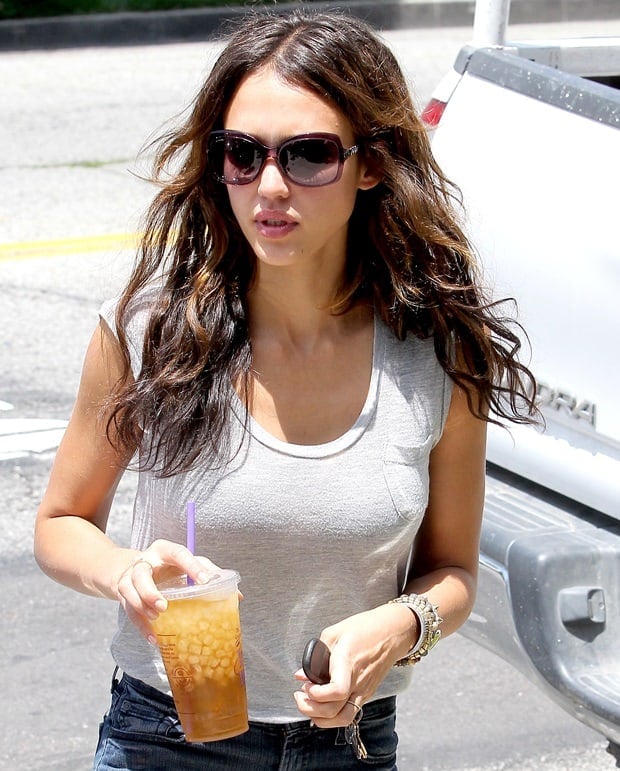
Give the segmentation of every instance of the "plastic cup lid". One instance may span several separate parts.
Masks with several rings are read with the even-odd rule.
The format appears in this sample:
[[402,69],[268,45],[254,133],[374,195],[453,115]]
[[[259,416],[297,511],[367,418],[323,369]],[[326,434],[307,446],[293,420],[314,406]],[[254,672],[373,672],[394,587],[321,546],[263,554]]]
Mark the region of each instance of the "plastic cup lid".
[[223,569],[209,573],[209,580],[204,584],[187,584],[187,577],[183,575],[158,585],[159,589],[165,598],[169,600],[183,599],[216,595],[227,595],[236,590],[241,577],[237,571],[229,569]]

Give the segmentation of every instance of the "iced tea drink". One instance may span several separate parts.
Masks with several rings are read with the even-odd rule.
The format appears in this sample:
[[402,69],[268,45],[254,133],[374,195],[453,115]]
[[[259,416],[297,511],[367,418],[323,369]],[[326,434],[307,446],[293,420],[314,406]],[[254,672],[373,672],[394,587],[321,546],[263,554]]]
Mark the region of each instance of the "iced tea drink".
[[238,735],[248,730],[247,702],[242,651],[237,588],[239,576],[235,571],[222,570],[206,585],[186,585],[185,579],[159,588],[168,601],[168,607],[152,624],[169,681],[178,715],[187,740],[191,742],[215,741]]

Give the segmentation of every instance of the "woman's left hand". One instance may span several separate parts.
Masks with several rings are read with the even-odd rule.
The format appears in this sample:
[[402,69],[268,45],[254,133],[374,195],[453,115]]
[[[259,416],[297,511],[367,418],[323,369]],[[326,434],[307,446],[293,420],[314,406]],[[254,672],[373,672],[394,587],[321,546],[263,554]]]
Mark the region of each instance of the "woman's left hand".
[[417,619],[410,609],[403,605],[387,604],[347,618],[340,622],[324,629],[320,637],[330,650],[330,682],[324,685],[315,684],[309,681],[302,669],[295,673],[295,678],[302,682],[301,689],[294,694],[299,711],[321,729],[349,725],[359,710],[373,695],[396,661],[407,653],[417,638]]

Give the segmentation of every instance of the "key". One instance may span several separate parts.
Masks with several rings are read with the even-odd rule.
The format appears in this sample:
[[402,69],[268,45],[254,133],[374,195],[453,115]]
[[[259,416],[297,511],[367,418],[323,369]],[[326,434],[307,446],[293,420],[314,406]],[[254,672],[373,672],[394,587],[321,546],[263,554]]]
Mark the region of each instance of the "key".
[[353,721],[345,727],[345,741],[352,746],[357,758],[360,759],[366,759],[368,755],[366,748],[360,736],[359,729],[359,725],[362,715],[362,709],[360,708]]

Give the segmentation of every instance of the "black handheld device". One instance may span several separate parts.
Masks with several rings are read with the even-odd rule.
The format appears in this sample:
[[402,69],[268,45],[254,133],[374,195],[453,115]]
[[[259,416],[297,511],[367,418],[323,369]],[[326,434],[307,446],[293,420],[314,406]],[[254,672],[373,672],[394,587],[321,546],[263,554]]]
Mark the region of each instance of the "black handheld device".
[[311,682],[318,684],[326,684],[330,682],[329,664],[330,656],[330,650],[324,642],[317,638],[312,638],[305,647],[302,658],[302,667],[306,675]]

